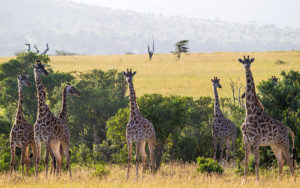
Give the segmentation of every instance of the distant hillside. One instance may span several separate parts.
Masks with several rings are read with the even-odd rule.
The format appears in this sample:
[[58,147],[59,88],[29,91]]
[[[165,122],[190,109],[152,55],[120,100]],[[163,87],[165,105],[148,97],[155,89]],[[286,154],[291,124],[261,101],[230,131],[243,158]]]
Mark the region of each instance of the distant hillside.
[[101,7],[65,2],[49,0],[10,0],[8,1],[0,1],[0,35],[1,39],[0,50],[0,56],[4,56],[13,55],[15,52],[26,49],[25,42],[37,44],[42,51],[45,46],[46,41],[50,46],[50,53],[54,54],[56,50],[62,50],[82,54],[123,54],[127,52],[142,53],[146,53],[146,49],[147,43],[151,43],[152,36],[154,36],[158,53],[165,53],[171,51],[176,41],[183,39],[189,39],[191,51],[196,52],[223,51],[264,51],[283,50],[300,49],[300,29],[284,28],[279,28],[273,25],[260,26],[253,24],[247,25],[217,21],[194,19],[178,17],[168,17],[116,10]]

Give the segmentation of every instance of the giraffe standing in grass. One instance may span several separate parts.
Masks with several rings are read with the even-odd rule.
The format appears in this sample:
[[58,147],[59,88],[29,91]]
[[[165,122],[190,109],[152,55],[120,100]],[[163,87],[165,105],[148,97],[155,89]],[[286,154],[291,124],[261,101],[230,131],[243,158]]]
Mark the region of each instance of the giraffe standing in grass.
[[[254,58],[250,59],[248,55],[247,59],[244,55],[244,59],[239,59],[239,62],[243,64],[245,70],[246,78],[246,90],[245,94],[246,102],[246,117],[241,127],[245,146],[244,179],[246,179],[248,169],[249,157],[250,153],[251,145],[253,145],[253,150],[255,158],[255,162],[256,180],[259,181],[259,146],[271,146],[277,160],[279,168],[279,175],[282,176],[282,169],[285,159],[290,169],[291,174],[294,176],[294,164],[293,162],[296,152],[294,148],[294,133],[289,127],[285,126],[280,122],[270,117],[265,113],[262,105],[258,99],[255,90],[255,86],[251,70],[250,69],[251,63],[254,63]],[[291,134],[293,142],[293,158],[289,151],[289,139],[288,134]]]
[[219,81],[221,80],[216,77],[213,77],[215,78],[211,80],[213,84],[213,88],[215,97],[214,108],[214,119],[212,127],[212,132],[214,148],[214,154],[213,159],[216,160],[217,146],[217,140],[219,137],[220,141],[220,148],[221,152],[220,159],[222,162],[223,158],[223,141],[224,139],[227,147],[226,158],[226,162],[228,162],[229,155],[231,151],[230,145],[230,141],[232,141],[233,160],[235,164],[235,157],[236,147],[235,145],[237,133],[237,129],[233,122],[224,117],[220,107],[219,99],[218,95],[217,88],[222,88]]
[[41,154],[41,143],[45,142],[46,147],[45,162],[45,175],[47,176],[48,172],[49,154],[50,151],[53,151],[57,165],[56,164],[57,170],[57,175],[59,175],[61,171],[62,163],[62,158],[60,154],[60,145],[62,145],[64,153],[66,157],[67,161],[67,166],[69,171],[69,175],[71,178],[70,157],[69,153],[70,141],[70,133],[68,128],[64,120],[55,117],[51,112],[46,102],[46,93],[43,87],[42,82],[40,75],[42,74],[47,76],[48,72],[45,69],[45,65],[40,63],[42,62],[38,61],[33,65],[37,92],[38,102],[38,110],[37,117],[36,121],[34,125],[34,137],[36,145],[37,154],[36,161],[36,167],[35,171],[36,179],[38,176],[38,170]]
[[139,156],[141,151],[143,163],[143,174],[145,171],[146,155],[145,146],[147,141],[150,153],[151,169],[153,173],[155,164],[154,160],[155,134],[155,130],[153,124],[147,119],[142,116],[137,104],[135,92],[132,81],[133,77],[136,73],[131,70],[129,71],[127,68],[127,72],[123,72],[125,76],[128,83],[130,94],[130,118],[127,124],[126,131],[126,135],[128,150],[128,160],[127,179],[129,178],[129,174],[131,161],[132,147],[132,143],[135,142],[136,144],[136,176],[138,179],[138,174]]
[[18,107],[15,120],[10,133],[10,137],[11,157],[11,162],[10,177],[12,174],[12,172],[14,168],[15,162],[15,153],[16,147],[20,147],[21,149],[21,155],[22,173],[23,176],[24,172],[24,163],[26,167],[26,173],[28,176],[28,171],[30,160],[29,153],[29,147],[31,147],[33,154],[34,160],[35,158],[36,154],[36,149],[34,139],[34,133],[33,126],[29,124],[23,115],[23,98],[24,100],[23,91],[23,86],[30,86],[30,82],[28,80],[29,76],[27,75],[19,75],[17,76],[18,82],[18,88],[19,92]]

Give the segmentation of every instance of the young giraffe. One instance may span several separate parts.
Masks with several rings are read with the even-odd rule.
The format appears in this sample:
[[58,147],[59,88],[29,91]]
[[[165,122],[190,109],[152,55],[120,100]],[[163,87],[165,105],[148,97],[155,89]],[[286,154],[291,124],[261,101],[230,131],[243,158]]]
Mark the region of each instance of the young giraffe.
[[254,58],[250,59],[244,56],[244,59],[239,59],[239,62],[243,64],[244,66],[246,77],[246,90],[245,94],[246,100],[246,117],[243,124],[241,128],[242,130],[245,148],[244,178],[245,180],[247,175],[248,169],[249,157],[251,146],[253,144],[253,150],[255,157],[255,162],[256,180],[259,181],[259,146],[271,146],[277,160],[279,168],[279,175],[281,176],[282,172],[282,168],[284,163],[284,157],[290,169],[292,175],[294,176],[294,168],[293,159],[289,151],[289,139],[288,134],[290,133],[292,137],[293,143],[293,153],[295,153],[294,144],[294,133],[289,127],[285,126],[280,122],[270,117],[265,113],[262,105],[258,99],[255,90],[255,86],[252,74],[250,68],[251,63],[254,61]]
[[155,132],[153,124],[147,119],[142,116],[136,101],[135,91],[133,86],[132,79],[136,72],[132,72],[131,68],[130,71],[127,68],[127,72],[123,72],[125,76],[128,83],[130,94],[130,118],[127,124],[126,131],[126,135],[128,150],[128,159],[127,180],[129,177],[130,166],[131,160],[132,146],[132,142],[136,142],[136,176],[138,179],[138,174],[139,156],[141,151],[143,163],[143,174],[145,170],[146,157],[145,146],[147,141],[150,153],[151,167],[151,172],[153,172],[155,163],[154,162],[155,136]]
[[34,125],[34,137],[36,145],[36,167],[35,171],[36,179],[38,176],[38,170],[41,154],[41,142],[45,142],[46,147],[45,162],[45,175],[47,176],[48,172],[49,154],[50,151],[53,151],[57,165],[57,175],[59,175],[61,170],[62,162],[62,158],[60,154],[60,144],[61,144],[67,160],[67,164],[69,172],[70,178],[71,176],[70,160],[69,149],[70,135],[69,130],[67,126],[64,121],[59,118],[56,118],[51,112],[46,102],[46,93],[43,87],[41,79],[40,74],[48,75],[48,73],[45,69],[45,65],[42,65],[40,61],[38,61],[33,65],[37,92],[38,102],[38,110],[37,117],[36,121]]
[[[62,97],[62,104],[60,112],[58,116],[58,117],[66,123],[67,111],[67,96],[69,95],[73,95],[78,97],[80,96],[80,92],[77,91],[76,88],[68,83],[66,84],[68,85],[63,88]],[[50,175],[53,172],[55,175],[55,171],[56,167],[54,163],[56,162],[54,160],[51,164],[51,166]],[[61,144],[59,150],[63,161],[63,148]],[[72,152],[69,152],[69,156],[71,153]],[[55,159],[54,157],[51,158]],[[68,165],[67,168],[68,170]]]
[[220,158],[222,162],[223,158],[223,141],[224,139],[227,147],[226,160],[226,162],[228,162],[228,158],[231,150],[230,147],[230,140],[232,141],[233,159],[235,165],[235,156],[236,148],[235,144],[236,140],[237,132],[236,126],[233,123],[233,122],[224,117],[224,116],[220,108],[219,99],[218,95],[217,88],[222,88],[219,82],[221,80],[216,77],[213,77],[215,78],[211,80],[213,84],[213,88],[215,97],[214,108],[214,119],[212,127],[212,132],[214,148],[214,155],[213,159],[216,160],[217,146],[217,139],[220,138],[220,146],[221,154]]
[[15,153],[16,147],[20,147],[21,149],[21,155],[22,173],[23,176],[24,172],[24,164],[25,162],[26,169],[26,173],[28,176],[28,171],[30,160],[29,153],[28,155],[29,150],[29,147],[31,147],[33,154],[34,160],[36,155],[35,156],[36,149],[34,139],[34,133],[33,126],[29,124],[26,120],[23,115],[22,108],[23,110],[23,86],[30,86],[30,82],[28,80],[29,76],[27,75],[19,75],[17,76],[18,82],[18,88],[19,92],[18,107],[15,120],[10,133],[10,137],[11,157],[11,162],[10,177],[12,174],[12,172],[14,168],[15,162]]

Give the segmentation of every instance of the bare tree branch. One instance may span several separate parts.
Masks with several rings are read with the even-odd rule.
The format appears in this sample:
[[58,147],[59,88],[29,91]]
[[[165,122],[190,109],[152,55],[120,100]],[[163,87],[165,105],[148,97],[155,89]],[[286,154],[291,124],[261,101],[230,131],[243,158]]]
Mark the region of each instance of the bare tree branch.
[[31,48],[30,43],[26,43],[24,44],[28,46],[28,50],[26,51],[30,52]]
[[152,58],[152,57],[154,53],[154,37],[153,40],[152,51],[150,48],[148,43],[148,51],[149,59],[151,62]]
[[43,55],[47,55],[45,54],[49,51],[49,47],[47,42],[46,44],[46,48],[47,47],[45,51],[42,53],[40,54]]
[[34,47],[36,51],[36,55],[37,54],[40,52],[37,47],[35,43]]

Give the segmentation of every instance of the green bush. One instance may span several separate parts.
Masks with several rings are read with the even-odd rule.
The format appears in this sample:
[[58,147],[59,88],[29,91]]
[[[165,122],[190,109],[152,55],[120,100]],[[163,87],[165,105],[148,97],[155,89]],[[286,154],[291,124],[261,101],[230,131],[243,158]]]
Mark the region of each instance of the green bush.
[[[248,167],[248,173],[254,173],[255,171],[255,160],[253,155],[250,155]],[[237,171],[236,169],[235,173],[242,176],[243,174],[244,176],[244,166],[243,168],[240,164],[240,162],[241,161],[237,160]]]
[[197,158],[197,163],[199,167],[196,169],[201,173],[205,173],[210,174],[214,173],[219,174],[223,174],[224,170],[221,165],[217,163],[217,162],[210,158],[200,157]]
[[0,134],[0,171],[2,171],[9,170],[10,168],[10,152],[9,139],[4,135],[6,134]]
[[100,164],[98,164],[94,165],[95,172],[94,170],[93,175],[95,176],[102,177],[106,176],[110,173],[109,170],[107,170],[104,163]]

